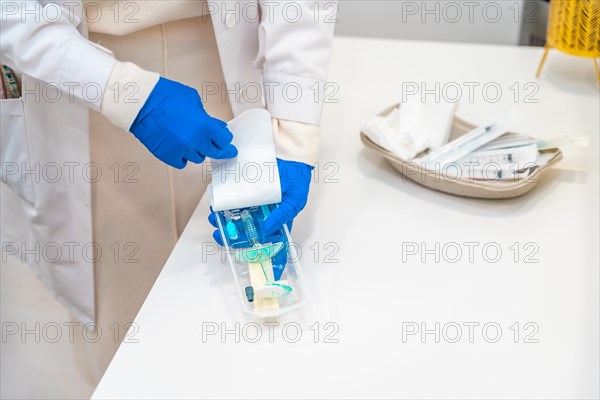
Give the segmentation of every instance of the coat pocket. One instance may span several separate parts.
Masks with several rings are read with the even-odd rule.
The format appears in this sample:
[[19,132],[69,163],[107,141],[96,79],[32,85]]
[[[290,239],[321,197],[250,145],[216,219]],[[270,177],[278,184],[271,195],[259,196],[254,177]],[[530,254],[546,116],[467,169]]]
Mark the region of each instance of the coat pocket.
[[35,204],[35,199],[33,187],[33,181],[40,178],[35,168],[30,165],[29,158],[26,129],[24,114],[24,106],[20,97],[14,99],[4,99],[0,100],[0,175],[2,183],[7,185],[20,197],[31,205]]

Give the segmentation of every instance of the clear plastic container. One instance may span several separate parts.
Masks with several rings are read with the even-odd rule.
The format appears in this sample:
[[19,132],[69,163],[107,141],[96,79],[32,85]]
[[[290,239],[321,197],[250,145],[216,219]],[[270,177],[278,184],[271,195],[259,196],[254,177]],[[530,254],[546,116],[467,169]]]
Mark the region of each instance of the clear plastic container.
[[298,308],[307,300],[303,286],[303,279],[297,253],[286,225],[269,236],[263,232],[263,221],[277,205],[266,205],[221,211],[216,212],[220,232],[223,238],[227,256],[232,271],[243,310],[248,313],[260,317],[276,317]]

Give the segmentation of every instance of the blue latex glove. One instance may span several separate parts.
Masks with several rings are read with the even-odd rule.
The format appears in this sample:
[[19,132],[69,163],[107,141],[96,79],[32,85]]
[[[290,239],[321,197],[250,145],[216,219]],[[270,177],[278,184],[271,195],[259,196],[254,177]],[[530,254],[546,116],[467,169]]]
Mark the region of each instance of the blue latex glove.
[[278,169],[280,177],[282,200],[278,207],[272,211],[263,223],[263,229],[266,234],[271,234],[287,223],[291,231],[293,220],[304,208],[307,202],[311,179],[311,174],[314,167],[308,165],[300,162],[277,159]]
[[210,116],[204,110],[200,96],[196,90],[180,83],[161,77],[130,128],[130,130],[150,152],[165,163],[179,169],[184,168],[188,161],[201,164],[207,156],[216,159],[237,157],[237,150],[231,143],[233,136],[224,122]]
[[[278,169],[280,177],[282,200],[278,207],[272,211],[263,223],[263,229],[266,234],[272,234],[286,223],[291,231],[293,220],[303,209],[307,202],[313,167],[303,163],[299,162],[277,159]],[[215,214],[211,209],[208,219],[213,227],[218,227]],[[218,244],[223,245],[223,240],[218,229],[213,232],[213,237]]]

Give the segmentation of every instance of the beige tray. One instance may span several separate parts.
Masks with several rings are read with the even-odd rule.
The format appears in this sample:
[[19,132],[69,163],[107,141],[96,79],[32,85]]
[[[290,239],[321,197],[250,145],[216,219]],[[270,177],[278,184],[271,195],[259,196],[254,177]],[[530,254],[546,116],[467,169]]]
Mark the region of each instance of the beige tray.
[[[472,180],[467,177],[457,178],[446,176],[438,172],[426,170],[415,163],[400,159],[384,148],[371,141],[365,133],[361,132],[361,140],[366,146],[384,157],[392,166],[409,179],[434,190],[465,197],[492,199],[497,199],[518,197],[532,190],[537,184],[544,173],[562,159],[562,151],[558,148],[541,149],[541,153],[552,155],[551,159],[544,165],[535,169],[527,178],[511,180],[483,181]],[[456,117],[455,116],[449,140],[455,139],[477,127]],[[380,113],[379,116],[386,116],[399,105],[394,105]],[[505,135],[515,134],[510,132]],[[423,152],[418,157],[427,153]]]

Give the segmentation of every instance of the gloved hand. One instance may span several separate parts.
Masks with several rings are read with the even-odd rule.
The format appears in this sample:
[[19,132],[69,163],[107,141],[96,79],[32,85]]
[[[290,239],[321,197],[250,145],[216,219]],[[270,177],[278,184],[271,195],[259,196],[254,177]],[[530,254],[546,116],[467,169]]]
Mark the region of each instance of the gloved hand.
[[[282,200],[278,207],[272,211],[263,223],[263,228],[266,234],[272,234],[286,223],[291,231],[293,220],[303,209],[307,202],[313,167],[303,163],[299,162],[277,159],[278,170],[280,177]],[[213,227],[218,228],[215,213],[211,210],[208,219]],[[223,245],[223,240],[218,229],[213,232],[213,237],[218,244]]]
[[201,164],[207,156],[215,159],[232,158],[237,156],[237,150],[231,143],[233,136],[227,127],[226,123],[210,116],[204,110],[200,96],[196,90],[180,83],[161,77],[130,128],[130,130],[151,153],[164,162],[178,169],[184,168],[188,161]]

